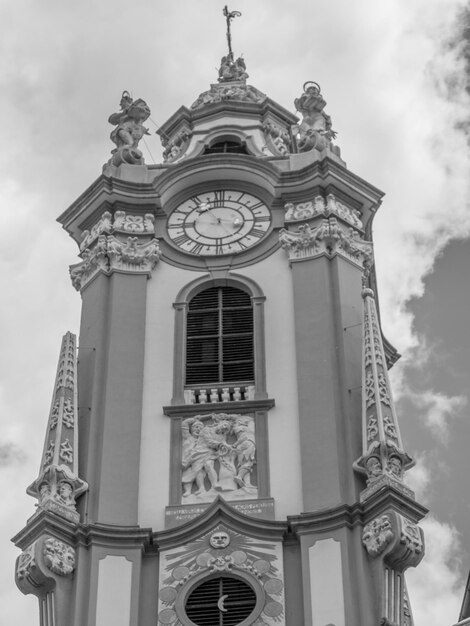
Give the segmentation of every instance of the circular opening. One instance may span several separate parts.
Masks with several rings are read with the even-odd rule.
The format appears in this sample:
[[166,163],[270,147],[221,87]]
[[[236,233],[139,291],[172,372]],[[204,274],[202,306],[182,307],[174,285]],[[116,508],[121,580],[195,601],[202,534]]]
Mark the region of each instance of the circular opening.
[[222,576],[206,580],[192,590],[186,599],[185,610],[190,621],[197,626],[236,626],[242,624],[252,613],[255,608],[257,600],[256,594],[253,588],[243,580],[233,577]]

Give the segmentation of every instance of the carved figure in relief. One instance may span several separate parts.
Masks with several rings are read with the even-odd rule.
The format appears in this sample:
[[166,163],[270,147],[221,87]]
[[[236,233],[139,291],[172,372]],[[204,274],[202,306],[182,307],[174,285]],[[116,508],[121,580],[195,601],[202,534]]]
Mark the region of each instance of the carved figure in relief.
[[321,93],[320,87],[316,82],[309,81],[304,84],[304,91],[302,95],[294,101],[296,109],[301,113],[303,118],[300,126],[295,129],[298,130],[298,147],[300,152],[308,151],[313,149],[322,150],[336,137],[336,133],[332,129],[331,117],[322,111],[327,104]]
[[383,515],[376,518],[364,527],[362,539],[364,545],[371,556],[375,557],[382,553],[394,537],[390,519],[387,515]]
[[227,414],[211,414],[210,419],[198,417],[185,419],[182,424],[182,469],[183,499],[203,497],[220,492],[225,494],[240,493],[240,497],[247,497],[247,494],[256,492],[256,488],[251,483],[251,476],[256,460],[256,450],[253,418]]
[[255,461],[256,449],[254,427],[254,421],[240,419],[233,427],[233,431],[237,438],[236,442],[234,445],[238,470],[235,480],[238,485],[242,487],[250,484],[250,477]]
[[210,544],[213,548],[218,549],[227,548],[230,543],[230,537],[227,532],[221,531],[217,531],[210,536],[209,541]]
[[134,101],[128,92],[124,91],[121,98],[120,106],[121,110],[119,112],[111,114],[108,120],[110,124],[117,126],[112,132],[110,136],[111,140],[116,144],[117,148],[112,151],[112,157],[110,161],[113,165],[117,166],[123,163],[134,164],[143,164],[142,152],[138,148],[139,142],[145,134],[149,134],[148,129],[143,126],[143,122],[150,116],[150,110],[147,104],[141,99]]
[[61,481],[58,485],[57,494],[58,492],[58,501],[66,506],[75,506],[74,490],[72,485],[66,481]]
[[382,464],[379,458],[372,455],[366,462],[366,469],[368,477],[368,480],[372,480],[382,475]]
[[72,573],[75,567],[75,550],[67,544],[54,538],[49,538],[44,543],[44,559],[47,566],[50,570],[59,575],[64,576]]

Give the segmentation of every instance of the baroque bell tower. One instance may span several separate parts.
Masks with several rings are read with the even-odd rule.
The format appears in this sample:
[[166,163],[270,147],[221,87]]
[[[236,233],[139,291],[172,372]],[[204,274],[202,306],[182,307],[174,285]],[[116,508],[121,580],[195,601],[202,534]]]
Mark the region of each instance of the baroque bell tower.
[[182,105],[158,131],[164,147],[162,165],[145,165],[139,146],[150,110],[146,102],[123,92],[119,111],[110,116],[114,149],[100,176],[58,219],[78,245],[80,261],[70,267],[71,281],[83,298],[79,343],[71,332],[63,340],[39,473],[27,492],[38,500],[36,512],[13,540],[22,551],[15,566],[19,590],[38,596],[42,626],[413,626],[404,570],[419,563],[424,553],[423,533],[417,524],[426,512],[404,482],[404,473],[413,463],[402,442],[387,372],[398,356],[382,335],[376,295],[371,223],[384,194],[346,168],[319,84],[308,81],[295,102],[298,118],[249,83],[245,61],[232,53],[231,24],[240,13],[226,9],[228,52],[221,62],[218,79],[188,107]]

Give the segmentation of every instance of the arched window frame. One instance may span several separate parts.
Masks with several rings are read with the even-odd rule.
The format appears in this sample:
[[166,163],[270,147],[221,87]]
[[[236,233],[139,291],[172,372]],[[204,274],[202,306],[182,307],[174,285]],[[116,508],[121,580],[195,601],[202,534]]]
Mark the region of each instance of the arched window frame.
[[266,383],[265,350],[264,305],[265,297],[257,283],[246,277],[233,274],[223,278],[202,277],[186,285],[180,292],[174,304],[175,312],[174,357],[173,382],[173,392],[172,405],[186,405],[185,394],[186,346],[186,325],[189,303],[197,294],[206,289],[213,287],[229,286],[240,289],[250,295],[253,307],[254,359],[254,395],[253,400],[267,399]]

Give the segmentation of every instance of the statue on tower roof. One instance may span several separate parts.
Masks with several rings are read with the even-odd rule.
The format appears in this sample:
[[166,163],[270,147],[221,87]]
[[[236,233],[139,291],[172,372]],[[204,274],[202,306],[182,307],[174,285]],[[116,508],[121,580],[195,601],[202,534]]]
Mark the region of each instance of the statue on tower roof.
[[143,122],[150,117],[150,110],[146,102],[141,99],[133,100],[128,91],[124,91],[121,98],[120,105],[121,111],[111,114],[108,119],[109,123],[117,127],[111,133],[110,138],[117,146],[112,152],[111,164],[117,166],[123,163],[132,164],[144,164],[142,152],[138,149],[138,145],[144,134],[149,134],[148,129],[143,126]]
[[227,35],[228,54],[222,57],[219,72],[218,82],[245,81],[248,77],[246,70],[246,65],[244,60],[241,56],[235,61],[231,43],[231,20],[242,15],[240,11],[229,11],[227,5],[223,8],[223,13],[226,18],[227,28],[226,37]]
[[332,128],[331,117],[324,112],[326,102],[322,96],[320,87],[316,82],[308,81],[303,86],[304,91],[300,97],[295,99],[294,104],[298,112],[301,113],[303,118],[298,128],[298,147],[300,152],[305,152],[314,149],[321,151],[336,137],[336,133]]

